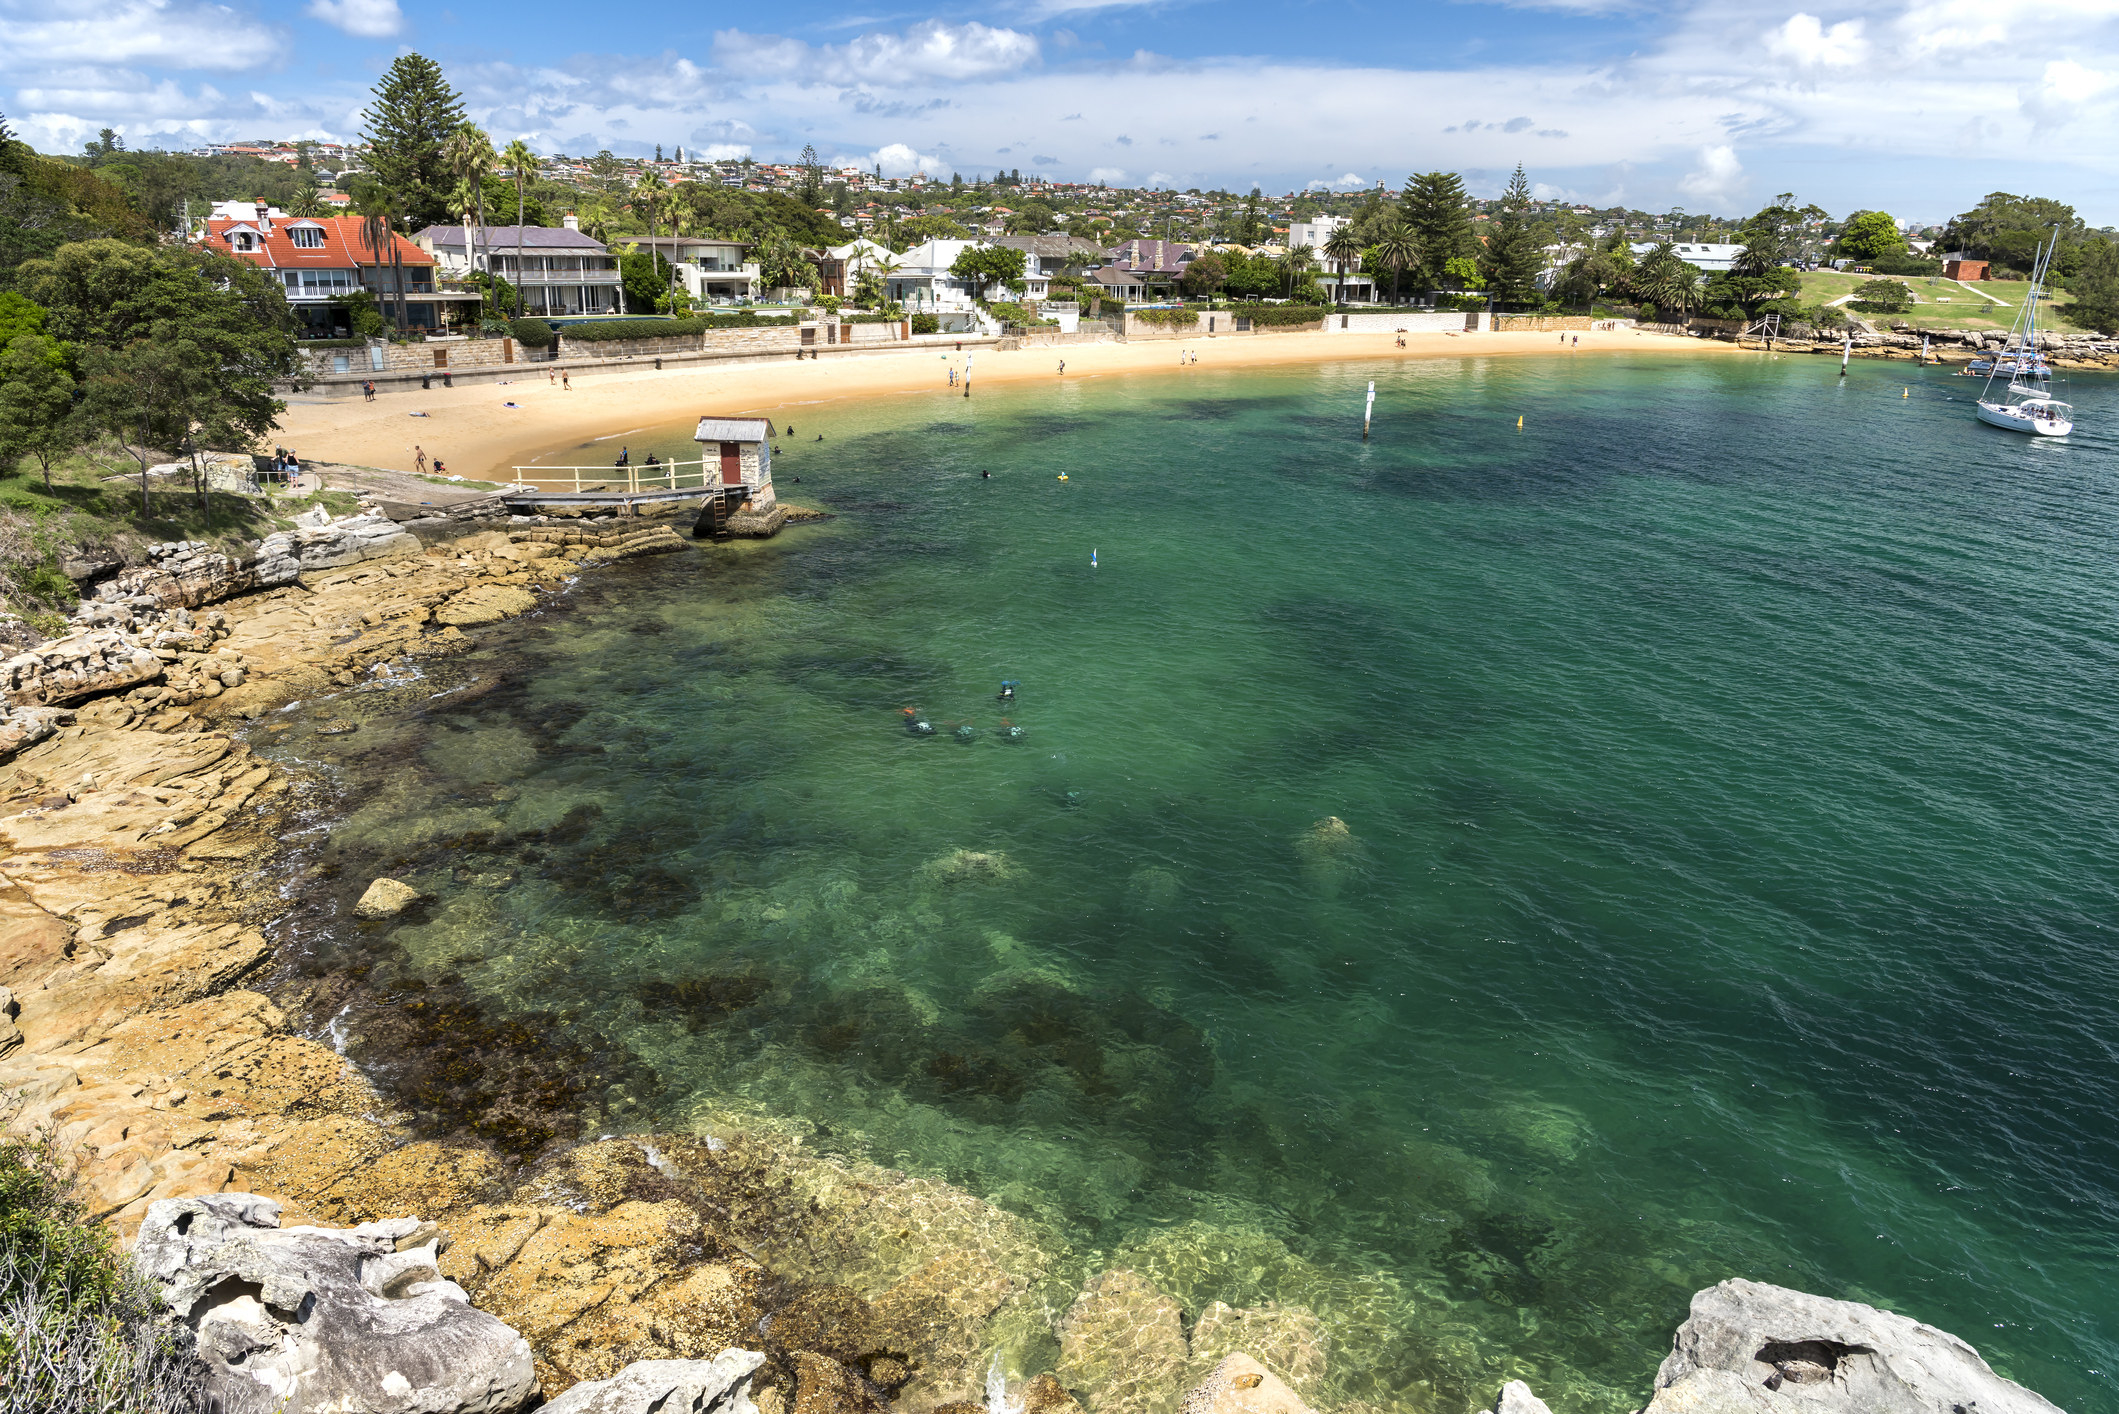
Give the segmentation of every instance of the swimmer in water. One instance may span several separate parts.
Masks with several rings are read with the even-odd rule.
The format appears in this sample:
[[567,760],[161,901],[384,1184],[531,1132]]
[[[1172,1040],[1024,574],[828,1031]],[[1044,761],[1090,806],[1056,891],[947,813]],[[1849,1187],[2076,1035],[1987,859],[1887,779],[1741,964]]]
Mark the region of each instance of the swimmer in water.
[[1009,741],[1019,741],[1024,739],[1024,729],[1020,726],[1015,724],[1003,718],[1000,728],[1002,739]]
[[934,731],[932,724],[921,716],[915,708],[909,707],[902,710],[903,720],[908,733],[917,736],[933,735]]
[[1015,690],[1018,684],[1015,680],[1004,680],[1000,685],[1000,689],[997,695],[997,700],[1004,702],[1010,702],[1014,700],[1016,695]]
[[990,479],[991,474],[989,470],[982,470],[981,475],[983,479]]

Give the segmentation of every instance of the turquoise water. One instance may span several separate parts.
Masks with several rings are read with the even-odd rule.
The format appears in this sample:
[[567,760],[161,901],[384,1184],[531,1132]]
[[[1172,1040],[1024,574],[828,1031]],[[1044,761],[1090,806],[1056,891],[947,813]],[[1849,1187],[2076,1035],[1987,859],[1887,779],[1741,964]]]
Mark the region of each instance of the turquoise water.
[[[1998,1367],[2074,1411],[2117,1410],[2119,1222],[2119,627],[2119,398],[2110,382],[2077,381],[2078,435],[2057,446],[1976,426],[1965,380],[1870,363],[1839,384],[1827,359],[1615,357],[1412,362],[1093,380],[799,410],[776,467],[783,497],[836,510],[833,523],[585,575],[573,608],[500,629],[422,707],[327,748],[343,757],[349,812],[328,847],[348,901],[379,867],[412,877],[440,900],[378,943],[320,934],[377,988],[447,985],[497,1017],[535,1017],[626,1074],[567,1092],[592,1122],[676,1124],[731,1099],[817,1123],[823,1142],[958,1182],[1050,1226],[1084,1273],[1131,1265],[1185,1303],[1307,1305],[1331,1330],[1330,1367],[1312,1402],[1458,1414],[1521,1374],[1564,1414],[1638,1408],[1692,1290],[1735,1274],[1888,1305],[1966,1337]],[[1375,437],[1358,441],[1361,390],[1378,385]]]

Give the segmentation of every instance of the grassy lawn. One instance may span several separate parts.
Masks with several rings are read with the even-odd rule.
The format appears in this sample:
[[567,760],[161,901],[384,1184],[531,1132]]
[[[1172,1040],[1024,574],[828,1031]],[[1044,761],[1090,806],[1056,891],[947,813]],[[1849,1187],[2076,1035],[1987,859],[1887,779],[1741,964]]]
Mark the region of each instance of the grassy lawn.
[[322,503],[334,516],[357,512],[357,498],[336,491],[317,496],[272,495],[253,497],[213,491],[201,508],[188,478],[152,478],[148,509],[143,512],[137,462],[116,446],[88,449],[54,466],[49,489],[34,458],[0,468],[0,608],[21,614],[49,632],[77,596],[58,568],[65,560],[85,556],[139,559],[146,544],[189,539],[229,552],[292,524],[294,516]]
[[[2026,282],[1998,281],[1973,282],[1977,291],[1938,276],[1884,277],[1826,272],[1802,273],[1800,299],[1806,306],[1823,303],[1854,293],[1860,285],[1877,278],[1892,279],[1914,291],[1915,306],[1900,316],[1856,316],[1886,323],[1895,318],[1928,327],[2007,331],[2017,314],[2029,287]],[[2066,332],[2091,332],[2069,320],[2065,303],[2058,306],[2046,304],[2040,314],[2041,327]]]

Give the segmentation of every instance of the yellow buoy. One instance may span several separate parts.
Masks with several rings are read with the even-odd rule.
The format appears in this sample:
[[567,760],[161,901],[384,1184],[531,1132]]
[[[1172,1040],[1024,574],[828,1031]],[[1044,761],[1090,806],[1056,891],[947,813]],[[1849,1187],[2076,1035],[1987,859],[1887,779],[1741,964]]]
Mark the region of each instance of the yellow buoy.
[[1909,388],[1902,388],[1902,397],[1909,398],[1910,395]]
[[1519,415],[1517,426],[1520,431],[1523,427],[1524,423],[1523,417]]
[[1070,480],[1066,473],[1059,473],[1056,479],[1064,482]]

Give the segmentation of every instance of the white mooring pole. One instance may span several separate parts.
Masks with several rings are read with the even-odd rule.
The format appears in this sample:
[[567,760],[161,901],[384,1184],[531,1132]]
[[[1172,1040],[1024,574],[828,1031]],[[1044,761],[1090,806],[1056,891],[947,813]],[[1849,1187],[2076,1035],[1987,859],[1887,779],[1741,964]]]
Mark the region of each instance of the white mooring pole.
[[1364,441],[1369,439],[1370,427],[1375,399],[1375,381],[1370,380],[1367,387],[1367,392],[1362,435]]

